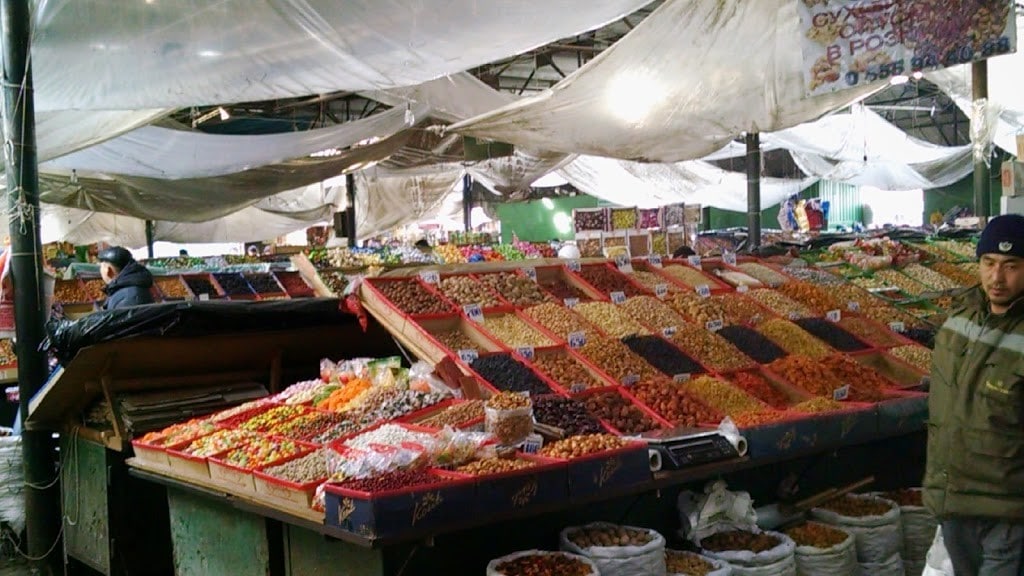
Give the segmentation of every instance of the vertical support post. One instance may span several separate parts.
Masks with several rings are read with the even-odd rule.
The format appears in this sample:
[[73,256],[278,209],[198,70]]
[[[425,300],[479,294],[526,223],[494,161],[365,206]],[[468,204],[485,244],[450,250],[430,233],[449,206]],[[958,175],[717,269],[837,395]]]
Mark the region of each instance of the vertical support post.
[[[974,213],[976,217],[987,218],[990,214],[990,167],[986,162],[986,158],[976,151],[974,161]],[[988,72],[986,59],[972,63],[972,98],[974,102],[988,98]],[[972,131],[972,137],[979,132],[976,126]],[[972,122],[983,121],[983,118],[972,118]]]
[[[16,329],[16,346],[19,368],[20,411],[23,423],[28,417],[28,402],[44,384],[48,375],[47,357],[38,349],[44,337],[45,310],[41,287],[43,270],[39,223],[39,200],[33,88],[29,58],[30,38],[30,0],[0,0],[0,22],[3,59],[3,112],[5,169],[11,239],[10,256],[15,295]],[[38,571],[47,575],[61,573],[61,565],[59,488],[56,481],[55,444],[49,432],[25,430],[22,437],[26,505],[27,551]]]
[[463,216],[465,233],[469,233],[472,229],[472,218],[471,216],[473,207],[472,190],[473,181],[471,177],[468,173],[463,176]]
[[746,159],[747,185],[748,249],[754,250],[761,247],[761,196],[760,183],[762,158],[760,145],[759,132],[746,133]]
[[346,217],[347,221],[346,224],[348,232],[348,246],[352,248],[356,247],[358,237],[356,229],[356,194],[354,173],[349,172],[346,176],[346,192],[347,196]]
[[145,229],[147,248],[147,254],[149,259],[154,259],[154,222],[151,220],[145,220]]

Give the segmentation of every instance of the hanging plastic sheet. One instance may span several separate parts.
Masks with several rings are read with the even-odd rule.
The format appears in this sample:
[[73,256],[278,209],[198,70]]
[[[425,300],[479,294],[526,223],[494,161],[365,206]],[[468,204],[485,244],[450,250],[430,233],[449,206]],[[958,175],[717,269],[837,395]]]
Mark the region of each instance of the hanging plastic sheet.
[[[589,194],[610,202],[623,205],[636,205],[642,208],[650,208],[680,202],[716,207],[725,210],[746,211],[746,174],[726,171],[705,162],[693,161],[670,164],[647,164],[588,156],[581,156],[558,172],[577,188]],[[762,209],[771,207],[816,182],[815,178],[793,179],[761,178]]]
[[512,195],[523,192],[528,192],[531,185],[543,176],[572,162],[577,156],[547,152],[535,153],[517,149],[512,156],[487,160],[468,166],[467,170],[474,178],[493,192],[503,195]]
[[624,38],[548,91],[451,127],[455,131],[537,149],[595,155],[650,162],[670,162],[700,158],[721,148],[745,131],[769,132],[787,128],[842,108],[885,86],[876,85],[804,100],[799,21],[794,0],[668,0]]
[[[176,127],[146,126],[78,152],[47,162],[41,166],[42,170],[72,170],[159,179],[205,178],[225,175],[305,157],[320,151],[344,149],[371,138],[387,138],[407,128],[405,107],[387,111],[371,117],[320,129],[255,136],[210,134]],[[415,119],[424,119],[429,114],[426,104],[415,104],[409,110]]]
[[356,174],[356,196],[357,232],[361,240],[401,226],[421,220],[446,216],[461,204],[461,199],[456,207],[449,202],[445,211],[446,202],[461,188],[461,182],[464,171],[459,169],[433,173],[419,173],[412,175],[386,175],[373,169]]
[[413,86],[384,90],[364,92],[362,96],[396,107],[417,104],[430,107],[432,117],[449,122],[461,121],[493,110],[515,101],[515,97],[511,93],[497,91],[465,71]]
[[73,110],[42,112],[36,114],[37,153],[39,162],[44,162],[97,144],[155,121],[168,114],[172,110],[152,109],[131,111],[87,111]]
[[505,58],[615,21],[646,5],[650,0],[531,0],[492,2],[473,0],[430,0],[412,3],[401,0],[195,0],[191,2],[112,2],[101,0],[50,2],[36,0],[32,48],[37,109],[41,110],[173,108],[207,104],[277,99],[341,91],[371,90],[413,85]]

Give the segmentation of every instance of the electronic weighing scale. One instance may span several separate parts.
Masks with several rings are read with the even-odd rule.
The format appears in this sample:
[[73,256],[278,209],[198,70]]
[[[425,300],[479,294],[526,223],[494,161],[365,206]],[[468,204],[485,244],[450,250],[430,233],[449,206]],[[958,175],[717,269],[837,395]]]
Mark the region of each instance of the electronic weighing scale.
[[[739,457],[740,455],[736,447],[717,429],[680,427],[672,429],[656,430],[641,434],[636,438],[647,442],[652,453],[652,470],[656,468],[674,470]],[[660,466],[655,466],[656,460],[660,460]]]

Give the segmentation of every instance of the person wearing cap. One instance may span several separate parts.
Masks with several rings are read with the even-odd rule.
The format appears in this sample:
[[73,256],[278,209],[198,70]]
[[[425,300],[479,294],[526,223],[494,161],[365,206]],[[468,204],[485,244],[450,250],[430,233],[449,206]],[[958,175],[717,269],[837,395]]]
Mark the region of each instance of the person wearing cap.
[[106,285],[104,289],[107,295],[104,305],[104,310],[110,310],[153,303],[151,289],[153,285],[153,277],[149,270],[137,262],[128,250],[122,247],[110,247],[99,252],[98,256],[101,276]]
[[923,502],[941,522],[943,537],[957,576],[1007,576],[1024,574],[1024,215],[1002,215],[991,220],[982,233],[977,246],[980,284],[965,291],[955,302],[953,310],[936,337],[930,381],[927,464],[924,482]]

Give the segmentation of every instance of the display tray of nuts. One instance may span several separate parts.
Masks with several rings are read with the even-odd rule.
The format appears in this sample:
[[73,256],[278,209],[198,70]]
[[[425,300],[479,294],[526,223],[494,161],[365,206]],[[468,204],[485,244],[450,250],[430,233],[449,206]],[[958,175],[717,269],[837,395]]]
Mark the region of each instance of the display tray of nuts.
[[898,361],[884,353],[877,352],[851,356],[851,358],[879,374],[899,389],[915,388],[921,385],[923,377],[921,372],[902,362]]
[[834,296],[834,292],[829,288],[802,282],[791,282],[778,287],[777,291],[819,313],[823,314],[831,310],[840,310],[844,309],[844,303]]
[[585,360],[578,357],[561,347],[534,350],[534,359],[530,363],[534,369],[567,391],[573,393],[589,389],[613,386],[617,384],[611,377],[601,373],[598,369]]
[[436,315],[453,313],[454,311],[451,305],[429,289],[417,279],[391,279],[377,278],[365,280],[365,284],[378,292],[385,299],[403,313],[413,316]]
[[678,325],[674,334],[668,335],[668,338],[685,352],[706,366],[717,371],[732,371],[746,369],[754,366],[755,362],[743,353],[730,342],[716,333],[691,324]]
[[844,352],[854,352],[868,350],[870,346],[845,330],[836,323],[822,318],[806,318],[793,321],[804,330],[837,350]]
[[581,302],[585,302],[600,299],[602,295],[598,293],[577,278],[571,275],[564,266],[543,266],[536,268],[537,283],[560,303],[568,299],[575,299]]
[[54,301],[63,304],[93,302],[80,280],[74,280],[58,280],[55,282],[54,295]]
[[646,292],[635,284],[625,275],[605,264],[589,264],[581,267],[580,271],[575,273],[598,292],[602,294],[610,294],[614,292],[622,292],[628,297],[644,294]]
[[779,319],[771,319],[758,326],[758,331],[791,354],[801,354],[816,360],[831,354],[835,351],[826,344],[791,322]]
[[782,544],[783,540],[776,536],[766,532],[756,533],[744,530],[730,530],[717,533],[704,538],[700,542],[701,548],[713,552],[746,551],[761,553],[771,550]]
[[662,419],[653,412],[630,399],[620,389],[605,389],[583,392],[575,397],[583,402],[589,412],[599,418],[613,429],[622,434],[639,434],[658,429],[672,427],[671,423]]
[[476,350],[481,353],[503,351],[502,346],[483,332],[477,324],[459,315],[449,315],[451,316],[434,317],[420,319],[417,323],[420,327],[449,351],[456,353],[463,350]]
[[589,435],[577,436],[553,442],[544,446],[540,452],[540,456],[564,460],[568,460],[596,455],[611,451],[620,450],[637,446],[637,444],[610,434],[593,434]]
[[676,312],[668,305],[653,296],[637,296],[627,300],[621,307],[632,319],[654,329],[661,331],[671,328],[677,328],[686,324],[686,320]]
[[506,305],[493,291],[469,275],[452,275],[442,277],[437,288],[444,296],[456,304],[462,306],[475,304],[484,309],[489,309]]
[[655,378],[659,376],[659,372],[640,357],[633,353],[630,348],[617,339],[604,337],[589,340],[577,352],[604,372],[613,378],[620,382],[634,376],[643,379]]
[[592,302],[578,305],[573,311],[610,336],[621,338],[636,335],[645,335],[650,334],[650,330],[635,320],[624,310],[620,310],[619,306],[606,302]]
[[501,295],[504,300],[517,307],[526,307],[552,301],[553,297],[544,292],[536,282],[525,275],[514,272],[498,272],[494,273],[475,275],[479,281]]
[[693,267],[682,264],[668,264],[663,269],[663,273],[677,282],[682,284],[686,287],[692,289],[702,285],[707,285],[713,290],[722,288],[721,284],[714,279]]
[[745,392],[727,382],[708,376],[702,376],[682,383],[683,389],[698,398],[708,406],[723,414],[731,416],[749,412],[755,412],[766,409],[768,406]]
[[834,393],[844,387],[847,384],[836,375],[819,360],[802,355],[794,354],[778,360],[768,365],[767,369],[784,378],[791,384],[815,396],[820,396],[832,398]]
[[482,355],[471,363],[471,368],[476,372],[487,382],[499,391],[514,392],[528,392],[532,395],[551,394],[552,390],[541,378],[525,365],[506,353],[497,353],[495,354]]
[[931,371],[932,355],[932,350],[919,345],[907,345],[889,349],[887,353],[904,362],[926,374]]
[[694,427],[700,425],[711,425],[716,426],[723,418],[722,414],[707,406],[701,401],[685,390],[679,385],[663,379],[643,380],[628,389],[637,399],[664,419],[678,426]]
[[513,312],[514,313],[489,313],[484,316],[483,328],[497,340],[511,348],[532,347],[536,348],[553,346],[557,343],[550,337]]
[[747,297],[756,301],[761,305],[784,318],[803,318],[816,316],[816,313],[806,306],[775,290],[767,289],[756,289],[747,293]]
[[571,310],[554,303],[547,303],[525,309],[523,313],[535,322],[561,338],[567,339],[570,333],[582,332],[587,339],[601,335],[599,329],[590,322]]

